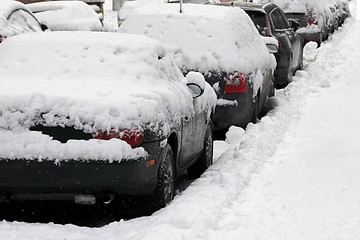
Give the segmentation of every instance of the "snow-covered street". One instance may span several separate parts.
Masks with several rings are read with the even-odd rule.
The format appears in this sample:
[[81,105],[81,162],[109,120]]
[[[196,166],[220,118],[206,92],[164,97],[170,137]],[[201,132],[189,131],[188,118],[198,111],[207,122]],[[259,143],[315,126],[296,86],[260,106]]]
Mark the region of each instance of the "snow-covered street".
[[305,51],[306,69],[297,72],[292,81],[284,90],[278,90],[271,102],[274,108],[256,124],[249,124],[246,131],[233,127],[227,134],[227,140],[215,142],[215,162],[200,178],[196,180],[183,192],[179,192],[171,204],[150,216],[124,221],[115,222],[100,228],[79,227],[71,224],[63,225],[50,223],[46,224],[2,221],[0,225],[0,240],[120,240],[180,239],[229,240],[233,239],[260,240],[268,239],[277,240],[301,240],[360,239],[360,127],[360,106],[359,102],[360,84],[360,4],[353,0],[351,4],[352,17],[325,43],[320,48],[315,49],[316,44],[307,44]]

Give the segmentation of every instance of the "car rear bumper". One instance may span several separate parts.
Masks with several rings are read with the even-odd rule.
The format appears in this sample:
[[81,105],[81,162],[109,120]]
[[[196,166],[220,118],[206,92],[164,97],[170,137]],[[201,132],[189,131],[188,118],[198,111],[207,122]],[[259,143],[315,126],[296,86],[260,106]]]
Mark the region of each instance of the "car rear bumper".
[[214,117],[214,131],[220,131],[226,130],[233,125],[245,128],[248,123],[251,122],[253,113],[253,99],[252,94],[254,94],[250,91],[242,94],[224,94],[220,100],[224,100],[228,102],[228,104],[221,104],[216,106]]
[[304,44],[306,44],[306,43],[311,41],[318,42],[318,43],[322,41],[322,33],[320,32],[315,32],[313,33],[302,33],[298,34],[304,39]]
[[[147,195],[152,193],[155,189],[157,182],[157,172],[159,164],[156,160],[160,158],[161,153],[160,142],[146,143],[144,147],[149,154],[147,157],[136,159],[109,162],[92,160],[87,161],[71,160],[65,160],[57,162],[49,161],[26,160],[24,159],[12,160],[0,159],[0,194],[10,196],[14,194],[47,194],[62,193],[93,194],[95,195],[109,192],[122,195]],[[150,167],[147,161],[155,159],[155,164]]]

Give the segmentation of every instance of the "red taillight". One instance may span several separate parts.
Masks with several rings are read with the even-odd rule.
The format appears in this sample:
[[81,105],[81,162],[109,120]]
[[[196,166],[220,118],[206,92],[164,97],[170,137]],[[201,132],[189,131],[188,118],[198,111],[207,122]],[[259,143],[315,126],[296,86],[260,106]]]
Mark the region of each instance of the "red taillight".
[[265,18],[266,26],[267,26],[266,29],[266,36],[269,37],[273,37],[273,36],[270,31],[271,27],[270,29],[270,23],[268,18],[266,14]]
[[94,139],[109,140],[113,138],[117,138],[122,140],[126,142],[132,147],[136,147],[141,145],[144,137],[142,132],[140,130],[136,129],[125,129],[116,131],[113,129],[109,130],[111,131],[102,131],[100,130],[92,134]]
[[241,93],[246,92],[246,78],[245,74],[236,72],[232,73],[228,73],[226,78],[224,92],[227,93]]
[[316,14],[314,13],[312,13],[308,21],[308,24],[311,25],[316,25],[318,22],[316,18]]

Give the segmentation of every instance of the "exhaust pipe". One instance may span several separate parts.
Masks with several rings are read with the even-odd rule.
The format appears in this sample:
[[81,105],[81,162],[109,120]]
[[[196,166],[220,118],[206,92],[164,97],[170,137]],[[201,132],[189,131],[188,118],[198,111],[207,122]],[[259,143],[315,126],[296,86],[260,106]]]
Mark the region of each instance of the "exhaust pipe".
[[115,195],[113,194],[105,194],[103,195],[102,195],[101,199],[102,203],[106,205],[111,203],[115,198]]
[[[87,194],[78,194],[76,195],[75,196],[75,203],[82,205],[95,205],[96,203],[96,197],[95,195]],[[104,195],[100,195],[100,198],[97,200],[100,200],[100,202],[106,205],[111,203],[115,198],[115,195],[113,194],[102,194]]]

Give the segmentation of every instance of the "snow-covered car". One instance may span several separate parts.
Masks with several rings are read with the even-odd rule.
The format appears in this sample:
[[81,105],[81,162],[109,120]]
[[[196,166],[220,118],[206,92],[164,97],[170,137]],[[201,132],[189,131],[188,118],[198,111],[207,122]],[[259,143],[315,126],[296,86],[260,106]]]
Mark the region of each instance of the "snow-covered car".
[[47,29],[45,25],[40,24],[36,18],[26,6],[20,2],[11,0],[2,0],[0,4],[0,43],[5,40],[5,38],[24,33],[33,32],[41,32]]
[[50,30],[55,31],[104,31],[103,24],[101,18],[102,14],[97,14],[91,6],[82,1],[45,1],[47,2],[28,3],[27,6],[41,23],[46,25]]
[[349,0],[335,0],[334,4],[335,4],[336,9],[337,13],[337,17],[339,22],[339,26],[341,26],[347,18],[351,16],[351,14],[349,8]]
[[216,91],[218,99],[214,119],[214,131],[225,131],[232,125],[244,127],[251,121],[255,121],[261,111],[268,96],[272,96],[274,92],[273,72],[276,65],[276,61],[273,55],[269,53],[265,43],[250,18],[242,9],[219,6],[195,4],[184,4],[182,13],[179,13],[179,4],[148,4],[134,10],[121,25],[117,31],[145,35],[160,40],[167,48],[174,57],[176,63],[185,75],[188,71],[198,71],[204,74],[206,80]]
[[213,112],[216,102],[216,94],[200,73],[191,72],[185,78],[177,67],[164,47],[157,41],[142,36],[114,33],[92,32],[47,32],[36,34],[25,34],[12,37],[0,45],[0,56],[6,60],[0,64],[0,84],[4,90],[0,95],[0,200],[24,199],[53,199],[72,200],[80,204],[93,204],[98,201],[107,203],[119,195],[145,195],[151,197],[152,206],[156,209],[164,206],[174,197],[174,183],[177,176],[186,170],[193,176],[199,175],[212,163],[213,143]]
[[261,35],[265,37],[274,37],[278,41],[279,51],[275,54],[277,62],[277,66],[274,74],[276,87],[284,87],[290,82],[290,78],[294,75],[297,70],[302,69],[303,65],[303,40],[294,30],[282,10],[274,3],[268,3],[264,4],[239,2],[237,3],[222,3],[221,6],[236,7],[240,7],[249,15]]

